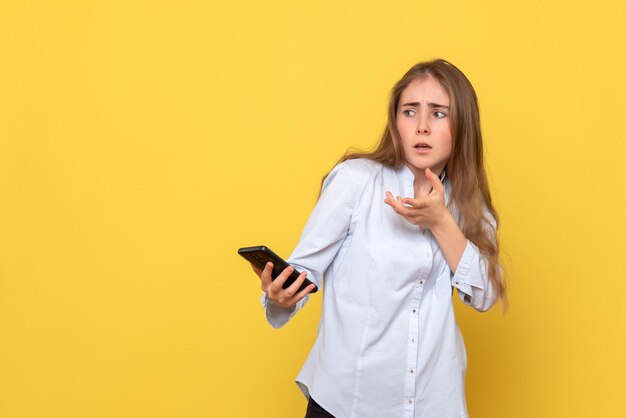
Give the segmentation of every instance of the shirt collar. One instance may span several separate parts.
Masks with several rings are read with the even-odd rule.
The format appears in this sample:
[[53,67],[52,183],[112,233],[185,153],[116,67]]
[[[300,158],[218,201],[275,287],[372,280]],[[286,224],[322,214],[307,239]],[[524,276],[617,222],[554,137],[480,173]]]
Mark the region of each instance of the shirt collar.
[[412,185],[414,180],[414,176],[412,172],[406,163],[402,165],[401,172],[401,176],[404,181],[409,182],[410,182]]

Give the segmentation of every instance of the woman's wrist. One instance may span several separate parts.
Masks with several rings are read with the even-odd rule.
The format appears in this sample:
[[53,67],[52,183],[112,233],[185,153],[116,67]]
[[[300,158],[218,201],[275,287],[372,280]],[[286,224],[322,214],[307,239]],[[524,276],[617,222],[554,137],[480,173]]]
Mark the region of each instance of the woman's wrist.
[[437,242],[442,250],[442,252],[452,272],[455,272],[464,250],[467,243],[467,240],[461,229],[447,208],[446,213],[442,218],[441,221],[434,225],[431,231]]
[[444,235],[448,231],[455,229],[455,226],[458,230],[458,226],[447,207],[445,208],[443,213],[433,225],[430,229],[434,236],[440,235]]

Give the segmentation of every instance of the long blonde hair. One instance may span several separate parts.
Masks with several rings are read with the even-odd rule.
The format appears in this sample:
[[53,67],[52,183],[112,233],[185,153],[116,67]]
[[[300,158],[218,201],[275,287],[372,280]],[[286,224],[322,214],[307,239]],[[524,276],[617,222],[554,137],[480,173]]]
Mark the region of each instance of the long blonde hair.
[[[358,151],[348,150],[337,163],[356,158],[366,158],[380,163],[388,167],[399,168],[404,164],[405,158],[399,133],[397,129],[396,118],[399,100],[404,89],[414,80],[429,76],[434,77],[442,86],[450,98],[450,110],[452,141],[452,152],[445,169],[451,184],[450,204],[458,210],[460,221],[460,227],[466,238],[476,245],[487,261],[489,278],[494,286],[497,296],[502,301],[505,311],[508,305],[506,282],[502,270],[499,266],[499,241],[497,232],[499,217],[492,203],[488,182],[484,167],[482,138],[477,97],[472,85],[462,72],[452,64],[442,59],[417,63],[394,85],[389,98],[387,124],[377,145],[372,151]],[[497,222],[495,228],[483,214],[483,204]],[[323,177],[322,183],[328,174]]]

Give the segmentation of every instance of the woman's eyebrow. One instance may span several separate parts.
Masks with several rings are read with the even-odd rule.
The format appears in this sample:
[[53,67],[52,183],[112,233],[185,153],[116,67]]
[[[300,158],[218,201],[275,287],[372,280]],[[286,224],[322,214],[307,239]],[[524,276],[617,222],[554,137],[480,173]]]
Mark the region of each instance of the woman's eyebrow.
[[[449,106],[439,104],[435,103],[427,102],[428,106],[432,108],[442,108],[449,109]],[[409,102],[411,103],[406,103],[401,105],[401,107],[406,106],[419,107],[420,103],[421,102]]]

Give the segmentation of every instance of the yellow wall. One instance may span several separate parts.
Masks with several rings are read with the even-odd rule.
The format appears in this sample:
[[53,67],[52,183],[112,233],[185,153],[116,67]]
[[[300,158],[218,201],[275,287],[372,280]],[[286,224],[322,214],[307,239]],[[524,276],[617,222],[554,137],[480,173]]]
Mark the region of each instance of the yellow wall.
[[239,246],[266,244],[285,256],[290,253],[315,202],[321,177],[349,145],[373,145],[383,128],[387,95],[393,83],[416,61],[441,56],[458,65],[473,82],[480,98],[491,187],[502,218],[502,241],[511,278],[511,311],[504,317],[497,309],[483,315],[456,305],[469,355],[467,394],[471,417],[622,417],[626,406],[626,367],[624,242],[626,58],[624,54],[626,7],[624,1],[462,1],[430,2],[402,1],[296,2],[285,0],[224,2],[190,1],[6,1],[0,7],[0,418],[88,417],[171,418],[204,417],[303,417],[305,402],[293,381],[314,339],[320,310],[319,296],[285,328],[277,332],[266,325],[259,302],[259,281],[235,252]]

